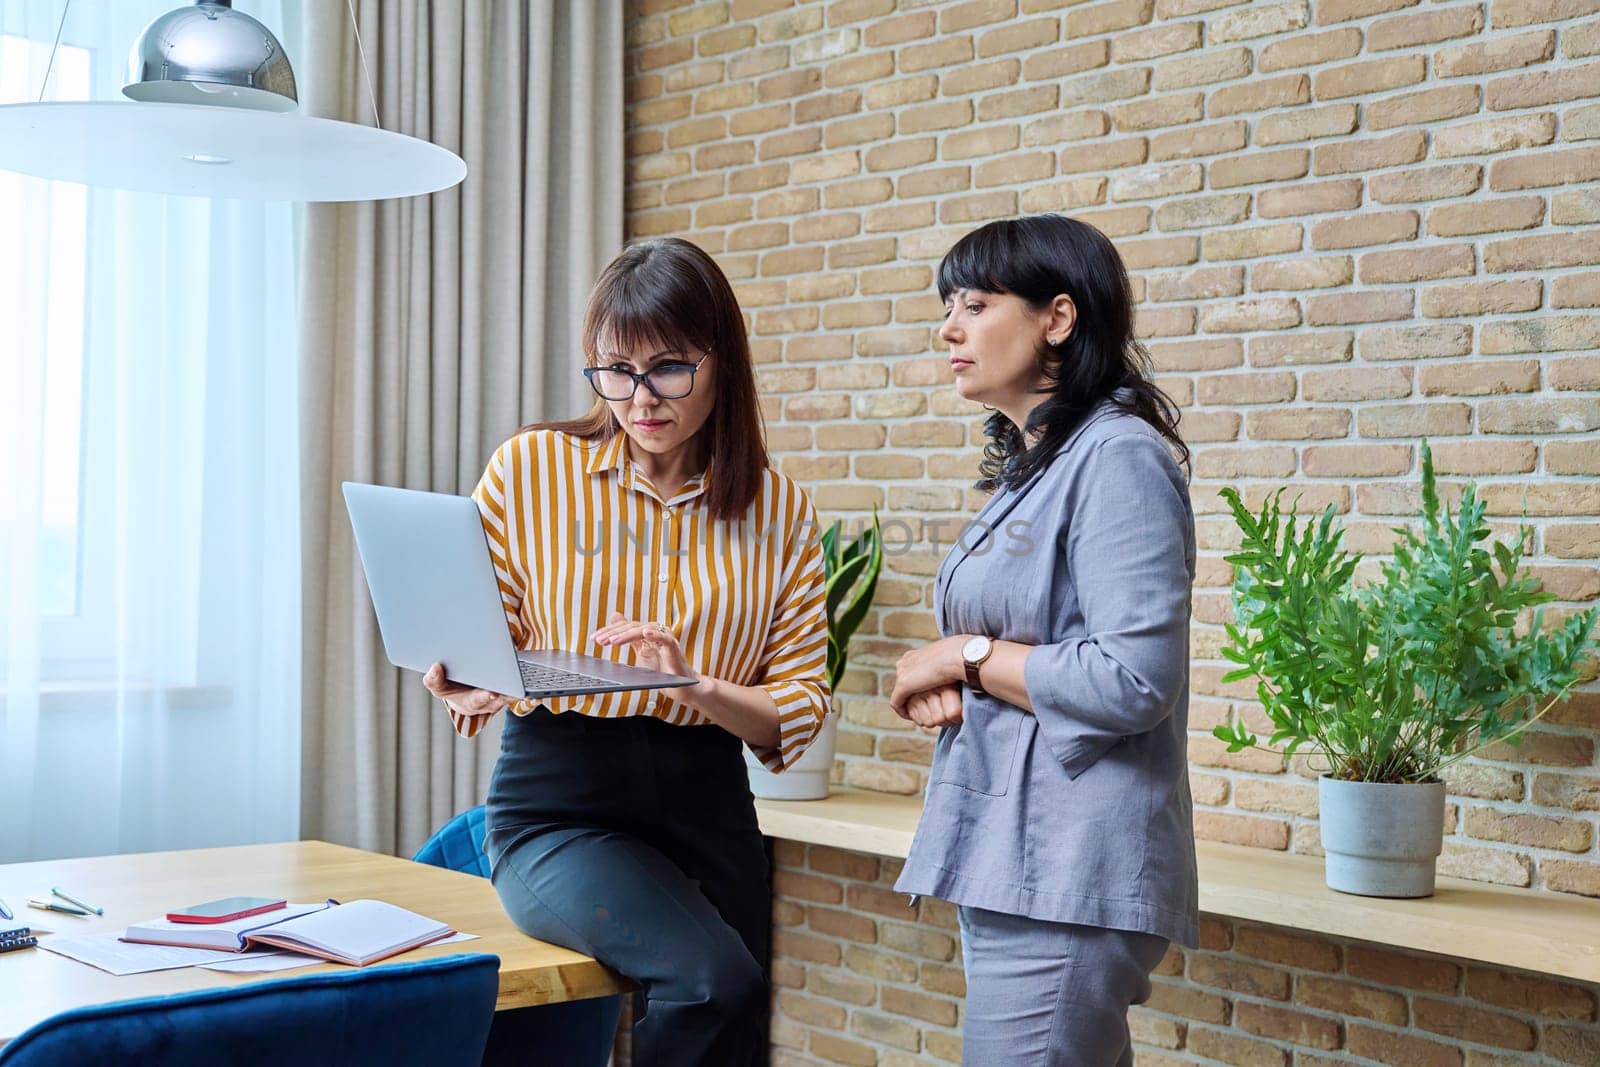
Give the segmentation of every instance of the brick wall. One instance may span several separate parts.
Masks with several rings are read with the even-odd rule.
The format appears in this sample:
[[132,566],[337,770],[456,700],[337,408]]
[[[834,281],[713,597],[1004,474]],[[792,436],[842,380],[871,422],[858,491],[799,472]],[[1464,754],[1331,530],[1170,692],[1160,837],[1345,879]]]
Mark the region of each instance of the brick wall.
[[[1165,389],[1183,406],[1202,554],[1195,599],[1192,779],[1200,837],[1314,854],[1318,849],[1314,776],[1268,753],[1226,754],[1207,731],[1232,717],[1261,722],[1249,690],[1220,683],[1232,528],[1214,491],[1234,484],[1253,502],[1280,483],[1343,514],[1353,548],[1380,553],[1416,502],[1417,437],[1429,436],[1444,479],[1477,478],[1505,531],[1525,507],[1536,532],[1534,568],[1569,608],[1600,598],[1600,22],[1597,0],[1240,2],[1236,0],[982,1],[631,0],[628,31],[628,234],[686,236],[714,254],[735,283],[749,318],[771,445],[780,467],[810,487],[825,514],[858,525],[875,506],[891,521],[889,565],[841,697],[839,781],[908,795],[923,788],[932,740],[900,723],[884,702],[894,658],[912,641],[933,637],[930,575],[978,496],[971,488],[982,441],[980,411],[954,394],[938,339],[933,267],[957,237],[991,218],[1058,210],[1092,222],[1116,240],[1134,281],[1139,326]],[[1137,1014],[1142,1063],[1600,1063],[1595,990],[1262,928],[1208,923],[1204,949],[1168,957],[1153,1005]],[[914,914],[886,893],[894,863],[786,843],[778,868],[775,1060],[783,1062],[896,1063],[959,1061],[960,970],[949,907],[925,900]],[[1592,683],[1516,748],[1496,748],[1453,773],[1444,874],[1600,897],[1595,746],[1600,699]]]

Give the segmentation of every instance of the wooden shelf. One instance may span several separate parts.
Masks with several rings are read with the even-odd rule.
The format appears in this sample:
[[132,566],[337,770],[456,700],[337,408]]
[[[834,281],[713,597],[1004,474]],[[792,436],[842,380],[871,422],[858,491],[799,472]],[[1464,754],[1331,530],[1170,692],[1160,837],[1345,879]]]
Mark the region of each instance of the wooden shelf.
[[[1200,910],[1205,913],[1558,976],[1600,984],[1600,901],[1440,877],[1434,897],[1419,900],[1389,900],[1336,893],[1324,884],[1322,858],[1202,841],[1197,847]],[[921,798],[837,788],[829,799],[818,801],[756,801],[761,827],[768,836],[899,858],[906,857],[922,805]]]

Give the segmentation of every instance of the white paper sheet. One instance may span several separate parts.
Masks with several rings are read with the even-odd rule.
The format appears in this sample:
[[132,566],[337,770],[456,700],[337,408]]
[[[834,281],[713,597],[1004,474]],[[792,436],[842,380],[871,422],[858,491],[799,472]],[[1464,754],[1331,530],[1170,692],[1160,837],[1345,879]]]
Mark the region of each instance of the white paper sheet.
[[38,948],[67,957],[119,976],[201,965],[238,957],[237,953],[120,942],[118,934],[55,935],[40,939]]
[[[283,951],[253,951],[222,962],[201,964],[206,969],[222,973],[242,974],[274,972],[312,966],[328,962],[319,958],[302,954]],[[445,944],[476,939],[478,935],[459,933],[432,944]]]

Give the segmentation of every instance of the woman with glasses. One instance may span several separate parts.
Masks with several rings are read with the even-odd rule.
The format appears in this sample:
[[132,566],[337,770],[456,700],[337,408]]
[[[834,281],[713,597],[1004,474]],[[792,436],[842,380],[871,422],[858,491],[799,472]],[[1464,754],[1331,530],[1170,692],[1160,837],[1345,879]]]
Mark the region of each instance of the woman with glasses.
[[935,581],[935,610],[942,639],[906,653],[898,663],[891,705],[913,723],[939,729],[924,809],[897,889],[957,904],[967,984],[963,1050],[965,1063],[1048,1067],[1106,1067],[1133,1064],[1126,1011],[1151,995],[1150,975],[1171,942],[1198,943],[1197,885],[1186,757],[1190,600],[1197,553],[1175,406],[1149,379],[1146,357],[1135,339],[1128,280],[1117,250],[1095,227],[1061,215],[995,221],[960,239],[940,263],[938,285],[947,313],[939,335],[948,345],[957,394],[992,408],[978,487],[993,494],[946,557]]
[[525,428],[497,450],[475,492],[517,646],[581,651],[696,680],[680,688],[528,701],[450,683],[437,665],[424,677],[462,735],[474,736],[497,711],[510,707],[488,799],[486,848],[496,889],[511,918],[528,934],[590,955],[643,985],[647,1007],[633,1030],[635,1064],[765,1064],[770,896],[767,861],[741,751],[746,744],[774,772],[790,767],[816,735],[832,700],[825,674],[827,632],[821,551],[813,505],[795,483],[768,467],[743,317],[727,279],[709,256],[687,241],[664,239],[633,245],[607,267],[590,297],[582,334],[596,407],[578,420]]

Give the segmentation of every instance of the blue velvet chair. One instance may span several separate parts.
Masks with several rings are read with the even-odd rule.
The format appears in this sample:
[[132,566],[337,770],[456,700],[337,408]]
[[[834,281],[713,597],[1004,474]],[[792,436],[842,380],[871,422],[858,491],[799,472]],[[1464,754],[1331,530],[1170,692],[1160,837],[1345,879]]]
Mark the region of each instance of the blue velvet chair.
[[[605,1067],[609,1059],[624,999],[619,995],[504,1011],[496,1014],[482,1062],[487,1067],[516,1067],[535,1064],[568,1067]],[[414,861],[487,877],[491,874],[483,846],[486,829],[485,809],[481,804],[455,816],[434,833],[413,857]]]
[[30,1028],[0,1050],[2,1067],[97,1067],[108,1064],[137,1064],[143,1067],[280,1067],[358,1067],[362,1065],[412,1065],[432,1067],[478,1067],[485,1046],[497,997],[499,958],[489,954],[470,954],[248,984],[240,986],[109,1003],[63,1012]]

